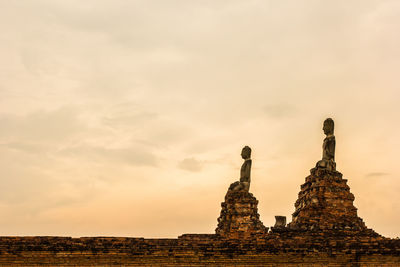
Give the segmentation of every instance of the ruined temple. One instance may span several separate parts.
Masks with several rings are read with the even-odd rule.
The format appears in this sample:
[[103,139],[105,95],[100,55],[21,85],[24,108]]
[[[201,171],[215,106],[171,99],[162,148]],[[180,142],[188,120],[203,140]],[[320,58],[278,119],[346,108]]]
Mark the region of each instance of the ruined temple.
[[185,234],[173,239],[152,239],[120,237],[84,237],[80,238],[60,237],[0,237],[0,266],[27,266],[31,265],[68,266],[202,266],[206,265],[225,266],[400,266],[400,240],[383,237],[371,229],[367,228],[353,204],[354,197],[342,174],[336,170],[334,126],[332,119],[326,119],[323,130],[326,135],[324,140],[322,158],[310,172],[301,186],[294,208],[291,222],[286,225],[286,216],[275,216],[277,222],[270,230],[260,221],[257,207],[258,201],[250,191],[251,150],[248,146],[244,147],[241,154],[244,162],[241,168],[239,180],[230,185],[221,206],[221,210],[215,234]]

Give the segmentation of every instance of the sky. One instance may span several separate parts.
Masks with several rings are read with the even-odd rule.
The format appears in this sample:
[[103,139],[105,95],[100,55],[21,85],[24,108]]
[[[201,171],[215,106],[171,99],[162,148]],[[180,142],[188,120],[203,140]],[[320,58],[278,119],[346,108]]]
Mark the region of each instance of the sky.
[[399,163],[400,137],[400,34],[400,0],[348,0],[330,1],[308,0],[289,1],[239,0],[222,1],[148,0],[54,0],[16,1],[0,0],[0,235],[22,235],[173,237],[188,233],[214,233],[226,191],[230,184],[239,179],[242,146],[249,145],[252,149],[252,180],[250,190],[259,201],[258,207],[261,220],[268,227],[275,223],[274,215],[291,216],[300,186],[322,155],[323,125],[324,118],[333,117],[335,124],[337,170],[342,173],[355,197],[354,203],[367,226],[388,237],[400,237],[400,167]]

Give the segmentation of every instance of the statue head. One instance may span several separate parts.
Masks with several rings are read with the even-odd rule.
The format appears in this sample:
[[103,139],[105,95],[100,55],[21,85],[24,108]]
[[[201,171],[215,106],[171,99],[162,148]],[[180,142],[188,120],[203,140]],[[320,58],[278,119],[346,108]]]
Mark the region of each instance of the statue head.
[[243,147],[241,154],[241,155],[243,159],[249,159],[251,155],[251,148],[248,146],[244,146],[246,147]]
[[324,121],[323,130],[325,135],[333,135],[334,131],[334,123],[333,119],[329,118],[328,118]]

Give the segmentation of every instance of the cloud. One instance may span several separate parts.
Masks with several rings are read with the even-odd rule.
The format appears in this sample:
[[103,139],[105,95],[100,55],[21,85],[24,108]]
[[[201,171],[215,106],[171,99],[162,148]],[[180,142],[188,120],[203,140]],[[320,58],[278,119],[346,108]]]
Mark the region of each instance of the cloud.
[[150,121],[158,117],[156,113],[148,112],[139,112],[141,113],[131,114],[124,114],[116,116],[107,116],[103,118],[103,123],[112,127],[124,126],[127,127],[135,127],[139,124],[142,124]]
[[381,172],[371,172],[367,174],[366,173],[365,177],[381,177],[389,175],[389,173]]
[[72,107],[63,107],[58,109],[49,111],[43,110],[34,111],[26,115],[0,114],[0,141],[14,143],[12,142],[18,143],[25,140],[31,143],[37,142],[44,143],[51,143],[64,141],[84,130],[85,128],[84,124],[80,121],[78,111]]
[[180,162],[179,161],[178,167],[181,169],[192,172],[199,172],[202,170],[203,166],[203,162],[202,162],[198,160],[193,157],[189,158],[186,158]]
[[117,104],[114,104],[109,108],[105,111],[105,114],[101,115],[101,124],[116,129],[125,129],[142,127],[150,123],[158,123],[158,119],[160,118],[159,114],[156,112],[146,110],[146,109],[142,104],[134,102],[121,102]]
[[0,144],[3,148],[6,148],[18,151],[21,151],[29,153],[34,153],[43,152],[43,146],[37,144],[26,142],[10,142],[8,143]]
[[135,166],[150,166],[154,167],[158,165],[159,159],[152,153],[144,149],[139,146],[133,146],[122,148],[110,148],[97,146],[85,145],[79,146],[66,148],[60,151],[60,155],[67,156],[73,158],[80,158],[83,160],[97,160],[101,162],[106,162],[116,164],[121,164]]
[[291,116],[295,114],[296,112],[296,110],[294,106],[293,105],[279,104],[272,104],[264,107],[264,110],[269,117],[279,119]]

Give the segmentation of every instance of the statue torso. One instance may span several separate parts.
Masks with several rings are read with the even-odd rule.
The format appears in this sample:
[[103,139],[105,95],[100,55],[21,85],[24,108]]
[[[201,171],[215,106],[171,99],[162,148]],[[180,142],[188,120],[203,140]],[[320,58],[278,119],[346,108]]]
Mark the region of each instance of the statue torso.
[[324,139],[323,146],[323,155],[322,159],[327,160],[333,160],[334,162],[335,148],[335,136],[333,135],[329,136],[328,136]]
[[250,177],[251,163],[252,163],[251,159],[247,159],[249,160],[244,160],[246,161],[242,164],[240,174],[240,182],[250,182]]

